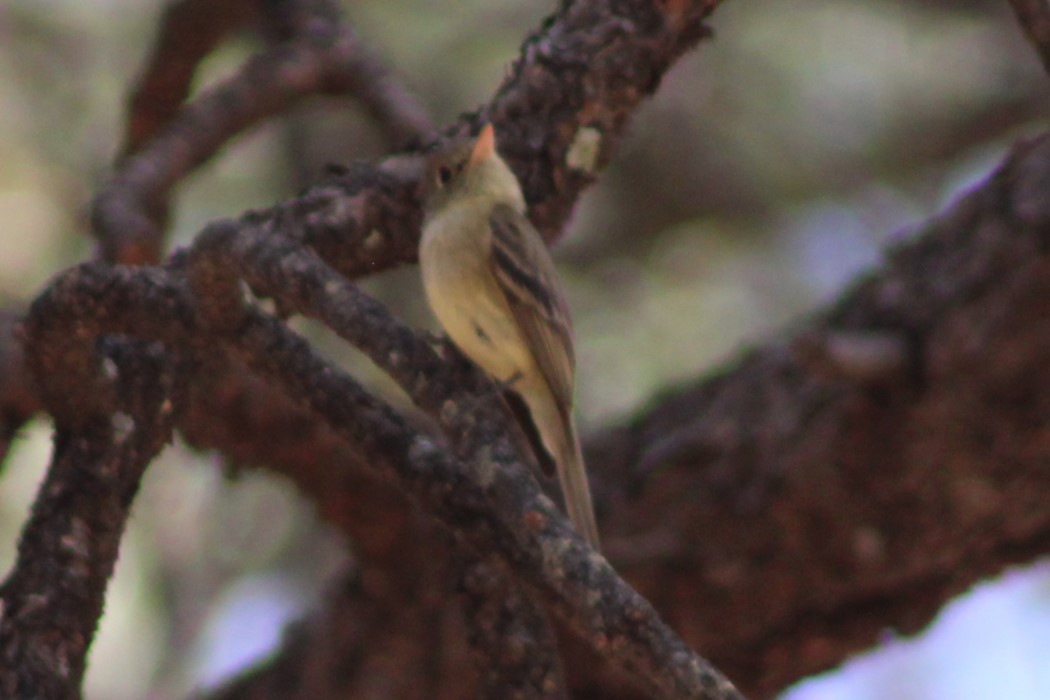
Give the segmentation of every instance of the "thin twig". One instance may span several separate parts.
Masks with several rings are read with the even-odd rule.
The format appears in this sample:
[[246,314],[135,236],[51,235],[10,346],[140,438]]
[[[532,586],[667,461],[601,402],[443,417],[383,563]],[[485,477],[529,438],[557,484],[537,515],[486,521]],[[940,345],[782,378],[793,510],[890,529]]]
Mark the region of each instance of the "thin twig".
[[211,0],[179,0],[168,5],[161,18],[149,58],[129,97],[127,120],[121,159],[139,151],[143,146],[171,122],[188,96],[198,66],[223,38],[244,25],[256,15],[258,0],[228,0],[218,3]]
[[346,47],[336,38],[324,37],[318,40],[274,47],[250,60],[235,78],[207,92],[183,109],[175,120],[140,150],[124,160],[116,174],[93,202],[92,222],[105,259],[127,263],[151,263],[159,260],[163,244],[164,212],[170,190],[186,174],[207,160],[234,135],[265,118],[281,111],[298,99],[319,92],[327,80],[330,64],[341,61]]
[[337,95],[344,94],[361,103],[377,125],[386,135],[388,143],[396,150],[413,145],[418,146],[433,133],[435,128],[427,111],[419,100],[402,82],[397,79],[376,54],[363,45],[348,28],[343,28],[347,49],[341,62],[333,63],[325,89],[327,94]]
[[[393,143],[399,146],[422,139],[432,128],[424,109],[347,27],[328,21],[327,13],[317,12],[318,21],[292,23],[301,33],[266,50],[249,60],[237,74],[175,112],[176,99],[181,103],[197,62],[227,30],[247,15],[247,9],[224,16],[225,20],[191,47],[188,60],[172,61],[173,67],[162,71],[155,62],[171,58],[172,45],[179,45],[172,33],[201,18],[184,15],[197,4],[178,4],[169,12],[154,58],[136,94],[130,119],[127,151],[115,174],[93,202],[92,222],[104,259],[134,264],[158,263],[163,248],[169,193],[176,183],[211,157],[234,136],[305,97],[320,94],[349,94],[357,97],[385,128]],[[164,90],[168,82],[174,84],[163,99],[152,102],[155,91]],[[141,108],[140,102],[149,102],[149,109]]]
[[332,61],[328,73],[329,77],[322,89],[322,94],[349,97],[361,104],[373,118],[377,127],[386,135],[389,147],[398,150],[413,145],[418,146],[434,131],[434,126],[424,106],[392,72],[379,57],[359,40],[351,28],[341,22],[338,4],[329,0],[282,0],[264,3],[268,24],[279,41],[296,41],[307,37],[328,34],[339,34],[342,38],[340,44],[346,47],[340,59]]

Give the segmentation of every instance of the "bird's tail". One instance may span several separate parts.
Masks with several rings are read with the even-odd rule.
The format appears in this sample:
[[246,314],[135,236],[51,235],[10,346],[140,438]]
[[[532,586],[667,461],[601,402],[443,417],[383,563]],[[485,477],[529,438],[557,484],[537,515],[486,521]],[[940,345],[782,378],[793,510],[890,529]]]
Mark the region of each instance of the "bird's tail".
[[[540,448],[548,453],[557,471],[567,514],[578,532],[595,550],[599,550],[599,538],[585,466],[571,413],[571,406],[561,406],[553,397],[545,380],[538,376],[534,385],[513,387],[527,405],[527,414],[540,444]],[[541,465],[545,465],[545,460],[540,458]]]
[[579,533],[596,551],[600,550],[600,542],[586,470],[578,438],[570,417],[567,422],[565,440],[557,460],[557,470],[567,513]]

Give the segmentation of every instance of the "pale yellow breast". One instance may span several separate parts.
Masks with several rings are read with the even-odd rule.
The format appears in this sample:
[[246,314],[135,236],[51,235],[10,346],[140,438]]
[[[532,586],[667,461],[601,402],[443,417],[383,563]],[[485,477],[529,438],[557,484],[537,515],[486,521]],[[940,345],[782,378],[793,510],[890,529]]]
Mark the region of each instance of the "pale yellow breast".
[[497,380],[504,381],[531,368],[532,360],[491,269],[490,254],[490,237],[487,218],[468,207],[451,207],[429,221],[424,228],[420,250],[420,263],[425,290],[429,305],[440,323],[455,344],[471,359]]

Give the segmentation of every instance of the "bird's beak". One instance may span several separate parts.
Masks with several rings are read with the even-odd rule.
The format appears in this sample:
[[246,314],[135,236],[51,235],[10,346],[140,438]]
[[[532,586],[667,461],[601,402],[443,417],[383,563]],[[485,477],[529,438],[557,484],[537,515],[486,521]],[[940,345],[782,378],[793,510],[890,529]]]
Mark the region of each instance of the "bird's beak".
[[492,124],[489,123],[484,126],[473,147],[469,160],[469,165],[474,166],[483,161],[491,157],[496,151],[496,146],[494,130]]

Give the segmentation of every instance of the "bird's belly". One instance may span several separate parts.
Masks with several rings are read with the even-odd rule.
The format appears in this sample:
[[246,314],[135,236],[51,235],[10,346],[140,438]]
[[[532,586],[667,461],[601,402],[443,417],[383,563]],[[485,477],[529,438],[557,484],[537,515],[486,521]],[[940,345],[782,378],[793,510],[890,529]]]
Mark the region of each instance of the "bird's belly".
[[[497,380],[505,381],[526,370],[530,361],[508,309],[501,307],[502,299],[493,299],[487,295],[478,293],[476,289],[466,289],[462,295],[452,296],[440,293],[433,297],[431,303],[436,316],[454,343],[487,373]],[[453,299],[470,301],[465,303]]]
[[496,380],[505,381],[525,371],[531,361],[506,302],[487,269],[468,269],[448,265],[448,258],[444,258],[444,266],[423,265],[424,286],[432,311],[453,342],[473,361]]

